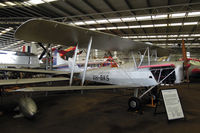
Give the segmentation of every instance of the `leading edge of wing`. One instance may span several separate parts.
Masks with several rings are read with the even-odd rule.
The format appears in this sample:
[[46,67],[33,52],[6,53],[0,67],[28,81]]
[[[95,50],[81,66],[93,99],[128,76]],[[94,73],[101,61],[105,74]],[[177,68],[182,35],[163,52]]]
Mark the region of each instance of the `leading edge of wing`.
[[35,73],[42,74],[46,74],[61,75],[66,75],[70,73],[71,72],[61,71],[48,70],[40,69],[30,69],[18,68],[20,69],[14,68],[0,68],[0,71],[7,71],[20,72]]
[[61,81],[67,81],[70,79],[68,78],[57,77],[55,78],[35,78],[21,79],[14,79],[4,80],[0,80],[0,86],[10,85],[14,85],[27,84],[39,83],[46,82]]
[[11,91],[14,92],[35,92],[50,91],[63,91],[78,90],[98,90],[111,89],[126,88],[130,88],[130,86],[126,86],[110,85],[105,85],[101,86],[63,86],[47,87],[33,87],[23,88]]
[[64,23],[49,20],[39,19],[31,19],[22,24],[16,31],[15,34],[15,38],[27,41],[31,41],[45,43],[57,44],[66,45],[70,46],[75,45],[78,43],[80,48],[87,48],[90,37],[92,36],[93,39],[92,48],[95,49],[123,51],[132,50],[144,50],[146,47],[161,48],[159,47],[141,42],[138,42],[134,41],[114,35],[97,31],[92,31],[85,28],[74,26]]

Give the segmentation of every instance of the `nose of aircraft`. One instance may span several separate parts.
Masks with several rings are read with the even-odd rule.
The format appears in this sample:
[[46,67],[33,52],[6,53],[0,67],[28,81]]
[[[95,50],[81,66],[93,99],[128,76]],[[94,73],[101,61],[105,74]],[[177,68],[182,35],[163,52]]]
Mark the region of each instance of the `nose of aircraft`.
[[21,111],[24,116],[28,118],[32,118],[37,112],[37,106],[33,100],[34,99],[27,97],[23,97],[25,98],[20,98],[19,102],[19,106]]

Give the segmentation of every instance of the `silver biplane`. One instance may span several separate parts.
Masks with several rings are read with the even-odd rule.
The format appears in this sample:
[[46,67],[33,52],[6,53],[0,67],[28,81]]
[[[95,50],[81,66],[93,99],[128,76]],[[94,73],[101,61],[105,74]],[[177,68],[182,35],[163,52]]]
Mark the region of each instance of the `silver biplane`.
[[[22,40],[27,41],[31,41],[38,42],[44,44],[57,44],[64,45],[69,44],[76,47],[75,53],[73,58],[73,62],[71,66],[70,81],[70,86],[66,86],[44,87],[37,87],[21,88],[13,91],[22,92],[54,91],[73,90],[107,89],[116,88],[137,88],[144,87],[148,88],[145,92],[140,95],[138,93],[138,89],[135,89],[134,97],[131,97],[128,102],[130,110],[136,110],[140,108],[141,103],[141,99],[149,92],[158,85],[162,83],[169,83],[173,84],[177,83],[181,83],[183,79],[183,62],[176,62],[155,64],[151,64],[150,57],[150,49],[154,49],[154,56],[162,56],[166,55],[170,51],[152,45],[134,41],[117,36],[106,33],[96,31],[92,31],[87,29],[63,23],[53,21],[49,20],[37,19],[33,19],[24,23],[16,30],[15,37]],[[122,65],[119,67],[102,67],[100,68],[87,70],[87,67],[91,48],[96,49],[108,50],[113,51],[132,51],[130,52],[138,51],[145,52],[141,56],[139,64],[136,63],[135,58],[132,52],[133,64],[128,64]],[[79,71],[78,76],[81,80],[81,86],[72,86],[74,72],[77,68],[76,63],[77,49],[78,47],[83,48],[88,48],[86,57],[85,66],[83,70]],[[29,102],[30,98],[29,100],[23,100],[21,105],[24,111],[21,111],[28,116],[33,116],[36,112],[37,107],[34,103],[34,109],[30,110],[30,103],[33,103],[33,101]],[[99,86],[84,86],[85,79],[86,80],[92,81],[109,84],[111,85]],[[149,56],[148,57],[148,62],[146,65],[142,65],[145,55]]]

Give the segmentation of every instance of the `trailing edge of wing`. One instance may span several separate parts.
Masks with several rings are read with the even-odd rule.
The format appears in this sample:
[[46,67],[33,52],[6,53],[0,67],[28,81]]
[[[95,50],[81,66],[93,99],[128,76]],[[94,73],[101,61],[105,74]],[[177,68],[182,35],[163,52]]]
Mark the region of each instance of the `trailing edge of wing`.
[[104,85],[102,86],[63,86],[47,87],[33,87],[25,88],[14,90],[12,91],[15,92],[35,92],[50,91],[63,91],[78,90],[99,90],[110,89],[125,88],[129,88],[128,86],[124,86],[110,85]]
[[[92,37],[93,41],[92,48],[96,49],[111,50],[119,50],[123,51],[132,50],[143,50],[147,47],[162,49],[162,48],[144,43],[142,42],[138,42],[123,38],[121,38],[118,36],[110,34],[97,31],[93,31],[83,28],[67,24],[54,21],[39,19],[32,19],[27,21],[23,24],[16,30],[15,37],[22,40],[28,41],[32,41],[44,43],[67,45],[69,46],[76,45],[76,43],[79,43],[79,47],[82,48],[87,48],[90,37]],[[168,54],[168,51],[165,50],[165,53]],[[163,50],[161,53],[163,54]]]

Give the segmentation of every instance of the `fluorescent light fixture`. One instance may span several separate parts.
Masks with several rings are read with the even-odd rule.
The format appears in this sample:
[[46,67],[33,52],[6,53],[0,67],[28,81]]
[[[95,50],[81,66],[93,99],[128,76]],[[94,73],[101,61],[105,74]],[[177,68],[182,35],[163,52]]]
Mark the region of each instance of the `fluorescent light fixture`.
[[151,20],[151,16],[142,16],[140,17],[136,17],[137,20]]
[[174,13],[170,15],[172,19],[173,18],[177,18],[182,17],[180,18],[185,17],[186,13]]
[[45,2],[41,0],[40,0],[29,0],[28,2],[32,4],[41,4]]
[[163,19],[167,18],[167,15],[154,15],[156,16],[152,16],[152,19],[156,20],[157,19]]
[[136,21],[135,17],[125,17],[121,18],[122,21],[125,22]]
[[11,6],[17,5],[15,3],[7,1],[7,2],[4,3],[8,5]]
[[190,35],[188,34],[183,34],[178,36],[182,37],[188,37]]
[[56,1],[58,0],[43,0],[46,2],[51,2]]
[[188,17],[200,16],[200,12],[189,12],[188,15]]
[[165,44],[155,44],[158,45],[167,45]]
[[106,28],[104,27],[100,27],[102,28],[96,28],[96,30],[106,30]]
[[118,26],[117,29],[128,29],[130,27],[126,26]]
[[95,21],[100,24],[106,23],[110,23],[105,19],[100,19]]
[[22,5],[29,6],[31,6],[31,4],[27,2],[23,2]]
[[191,36],[200,36],[200,34],[191,34]]
[[168,38],[168,40],[177,40],[174,38]]
[[168,37],[178,37],[178,35],[168,35]]
[[141,39],[146,38],[169,38],[182,37],[196,37],[200,36],[200,34],[190,34],[192,35],[186,34],[183,34],[179,35],[156,35],[142,36],[124,36],[121,38],[143,38]]
[[91,20],[89,21],[85,21],[85,23],[89,25],[90,24],[97,24],[95,21]]
[[153,25],[141,25],[142,28],[146,28],[153,27]]
[[169,24],[169,26],[181,26],[183,24],[181,23],[173,23]]
[[[137,28],[145,28],[160,27],[165,27],[168,25],[166,24],[157,24],[153,25],[136,25],[128,26],[128,27],[128,28],[132,29]],[[197,22],[185,22],[184,25],[196,25],[199,23]],[[184,24],[182,23],[173,23],[169,24],[169,26],[181,26]],[[127,27],[127,26],[120,26],[119,25],[118,29],[127,29]],[[102,28],[96,28],[96,30],[103,30],[107,29],[104,27],[100,27]],[[110,27],[112,28],[108,27],[106,28],[109,29],[116,29],[118,28],[114,28]],[[94,28],[90,28],[90,30],[94,30]]]
[[118,28],[116,27],[107,27],[106,29],[109,30],[113,30]]
[[112,19],[108,19],[109,22],[114,23],[118,22],[122,22],[120,18],[114,18]]
[[78,21],[73,23],[76,25],[84,25],[86,24],[82,21]]
[[90,30],[94,31],[98,29],[94,28],[90,28],[89,30]]
[[155,27],[166,27],[168,25],[166,24],[154,24]]
[[131,26],[127,26],[130,28],[141,28],[141,26],[139,25],[135,25]]
[[0,3],[0,6],[8,6],[2,3]]
[[197,25],[199,23],[197,22],[185,22],[184,25]]

